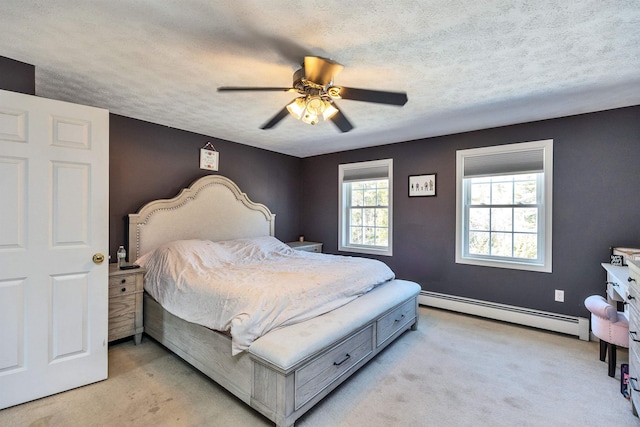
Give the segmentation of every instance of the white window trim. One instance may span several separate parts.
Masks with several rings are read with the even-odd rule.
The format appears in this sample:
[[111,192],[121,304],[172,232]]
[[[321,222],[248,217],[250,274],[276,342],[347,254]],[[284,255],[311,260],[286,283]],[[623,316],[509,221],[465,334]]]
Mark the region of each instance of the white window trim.
[[[455,263],[493,267],[552,273],[552,210],[553,168],[553,140],[537,141],[464,150],[458,150],[456,154],[456,228]],[[464,158],[473,156],[532,150],[532,149],[544,149],[544,228],[542,232],[544,236],[543,259],[542,264],[534,264],[527,262],[493,260],[463,255],[463,215],[464,207],[462,198],[463,194]]]
[[[338,228],[338,251],[351,252],[368,254],[386,256],[393,256],[393,159],[378,160],[345,164],[339,164],[338,191],[339,195],[338,206],[339,227]],[[345,244],[347,235],[344,209],[347,202],[345,193],[343,195],[343,179],[346,171],[351,170],[376,168],[385,166],[388,170],[389,188],[389,196],[388,219],[389,225],[388,232],[389,244],[386,249],[381,249],[358,245],[349,245]]]

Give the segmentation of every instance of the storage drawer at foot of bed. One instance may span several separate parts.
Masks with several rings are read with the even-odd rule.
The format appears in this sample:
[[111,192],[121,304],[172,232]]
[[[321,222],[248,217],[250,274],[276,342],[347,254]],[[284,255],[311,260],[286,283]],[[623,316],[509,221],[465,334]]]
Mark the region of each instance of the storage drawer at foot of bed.
[[295,376],[295,409],[298,409],[328,386],[339,378],[360,361],[373,352],[373,324],[364,329],[296,371]]
[[415,299],[411,299],[381,318],[377,322],[377,330],[376,345],[379,346],[396,332],[404,327],[416,317],[416,303]]

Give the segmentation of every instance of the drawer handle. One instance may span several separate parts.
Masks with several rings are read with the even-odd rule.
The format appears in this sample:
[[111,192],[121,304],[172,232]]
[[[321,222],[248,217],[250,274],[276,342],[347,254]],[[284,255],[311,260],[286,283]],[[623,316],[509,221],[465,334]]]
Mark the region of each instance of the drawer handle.
[[630,295],[627,296],[628,300],[632,300],[636,298],[635,297]]
[[635,279],[631,278],[633,277],[628,277],[628,281],[629,283],[633,281],[634,283],[635,281]]
[[343,364],[345,362],[351,358],[350,354],[346,354],[345,358],[339,362],[334,362],[334,366],[339,366]]
[[615,282],[611,282],[609,281],[605,283],[608,285],[609,285],[609,284],[613,286],[617,286],[619,285]]
[[122,279],[121,281],[121,285],[122,284],[126,283],[126,279]]
[[640,389],[638,388],[634,385],[638,380],[636,377],[630,377],[629,380],[629,382],[632,388],[635,392],[640,392]]
[[403,313],[400,318],[395,320],[396,324],[398,322],[401,322],[405,317],[405,316]]
[[121,292],[126,292],[126,288],[123,287],[121,290]]
[[636,342],[640,342],[640,340],[635,338],[635,337],[637,334],[637,332],[635,331],[629,331],[629,335],[632,340]]

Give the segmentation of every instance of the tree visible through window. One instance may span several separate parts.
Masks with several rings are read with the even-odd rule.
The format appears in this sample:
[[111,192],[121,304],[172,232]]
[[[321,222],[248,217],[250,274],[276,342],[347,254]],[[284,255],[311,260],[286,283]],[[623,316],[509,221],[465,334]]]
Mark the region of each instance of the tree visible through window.
[[383,247],[387,247],[389,242],[388,230],[389,224],[388,218],[389,196],[389,184],[388,179],[366,181],[347,183],[350,203],[348,216],[349,220],[348,228],[349,232],[349,245],[362,245]]
[[523,174],[492,177],[473,178],[466,180],[467,192],[470,199],[468,205],[468,253],[474,255],[483,255],[534,260],[538,259],[538,221],[540,204],[538,200],[539,191],[537,191],[540,174]]

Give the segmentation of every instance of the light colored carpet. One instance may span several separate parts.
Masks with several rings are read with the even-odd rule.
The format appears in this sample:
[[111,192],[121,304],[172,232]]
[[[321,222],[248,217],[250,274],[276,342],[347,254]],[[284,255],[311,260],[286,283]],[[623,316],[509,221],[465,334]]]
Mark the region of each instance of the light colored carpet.
[[[419,330],[408,332],[295,423],[300,427],[347,426],[605,426],[625,426],[640,425],[640,421],[631,413],[631,404],[620,394],[619,367],[615,379],[607,377],[607,364],[598,360],[598,344],[561,335],[420,306]],[[113,345],[109,351],[109,380],[0,411],[0,426],[48,426],[270,426],[270,422],[146,336],[141,345],[136,347],[130,340]],[[618,363],[627,363],[628,351],[622,348],[618,353]]]

